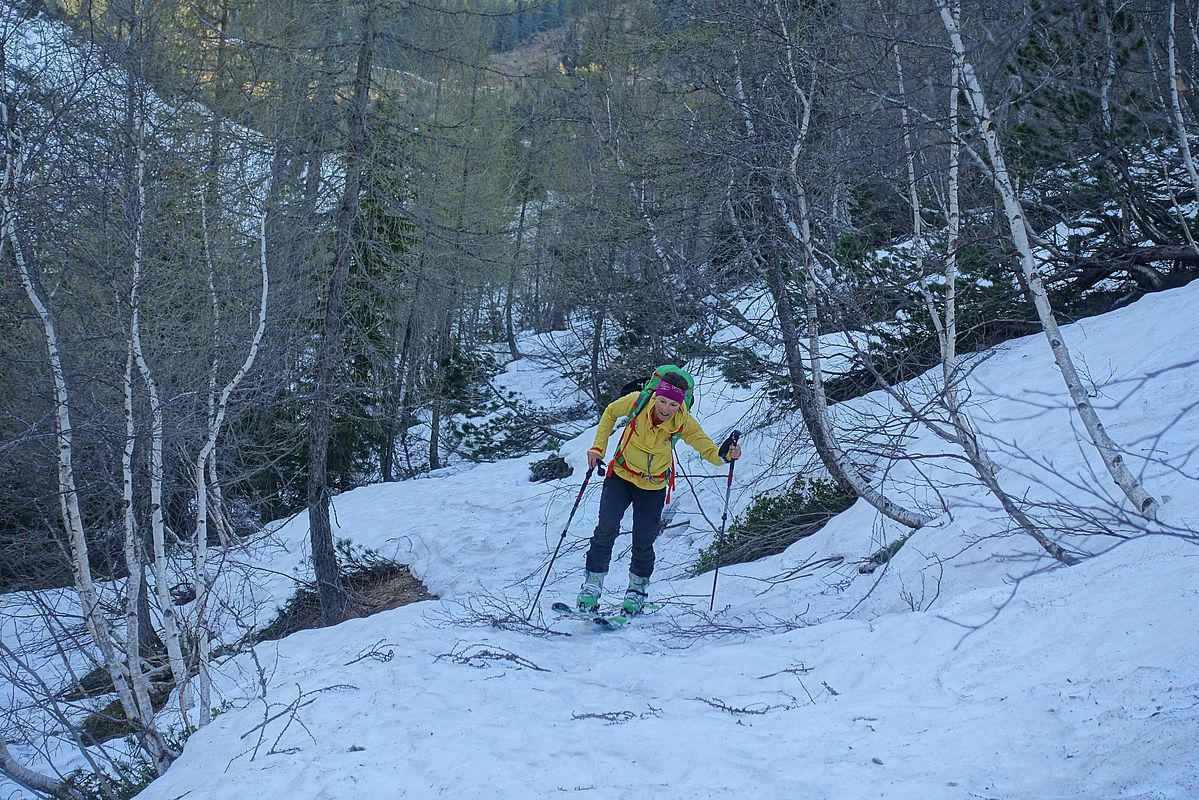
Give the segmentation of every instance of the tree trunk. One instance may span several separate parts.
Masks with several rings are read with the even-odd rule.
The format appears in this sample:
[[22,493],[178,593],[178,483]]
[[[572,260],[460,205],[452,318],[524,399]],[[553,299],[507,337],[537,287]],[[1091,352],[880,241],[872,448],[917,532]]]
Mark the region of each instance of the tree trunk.
[[[209,533],[207,469],[211,461],[228,407],[228,400],[254,365],[265,330],[269,292],[269,278],[267,255],[266,217],[264,212],[259,221],[259,264],[261,280],[259,318],[247,350],[246,357],[236,373],[216,395],[216,356],[210,374],[210,399],[207,436],[194,464],[194,480],[196,488],[196,527],[194,539],[194,582],[196,618],[196,659],[200,688],[198,725],[202,727],[211,721],[211,677],[209,671],[209,655],[210,639],[205,617],[207,609],[209,586],[207,571],[207,552]],[[214,315],[218,310],[214,291],[213,302]]]
[[519,273],[521,253],[524,235],[527,206],[527,199],[522,197],[519,213],[512,265],[510,270],[506,289],[504,311],[504,319],[505,333],[510,355],[513,360],[521,359],[521,354],[518,348],[515,335],[514,314],[514,307],[517,281]]
[[346,293],[353,252],[353,230],[358,208],[365,137],[373,47],[373,2],[368,2],[362,18],[362,36],[353,88],[345,155],[345,185],[337,215],[336,240],[321,340],[315,357],[313,399],[309,423],[307,495],[313,565],[325,625],[334,625],[347,619],[350,611],[348,598],[342,584],[333,539],[329,509],[330,499],[327,475],[332,408],[335,398],[334,377],[342,357],[341,336],[346,305]]
[[[800,248],[805,267],[809,337],[808,346],[812,380],[810,386],[805,371],[795,308],[791,301],[788,284],[777,242],[780,236],[775,225],[766,225],[763,261],[768,290],[774,303],[791,383],[798,399],[801,415],[819,458],[834,481],[868,502],[884,515],[908,527],[919,528],[928,521],[927,517],[905,509],[874,489],[860,474],[848,455],[840,446],[830,426],[821,375],[814,272],[816,265],[803,185],[798,172],[797,161],[807,135],[812,109],[811,90],[805,91],[799,83],[790,35],[782,21],[781,11],[776,3],[782,39],[787,45],[787,74],[802,112],[790,156],[789,170],[800,193],[800,219],[798,223],[790,214],[780,188],[759,168],[751,176],[751,191],[759,210],[768,220],[772,209],[776,219]],[[747,139],[753,141],[758,138],[741,72],[740,58],[735,57],[735,92]],[[749,243],[742,234],[743,246]]]
[[1038,270],[1026,227],[1026,217],[1007,169],[994,121],[983,90],[972,65],[967,59],[956,11],[951,12],[946,0],[938,0],[940,16],[951,42],[956,63],[960,71],[964,88],[991,161],[993,183],[1001,199],[1013,241],[1019,254],[1021,270],[1055,360],[1080,418],[1111,476],[1140,515],[1149,520],[1156,519],[1158,504],[1128,468],[1121,453],[1112,440],[1094,408],[1078,374],[1069,349],[1059,328]]
[[77,789],[65,787],[56,779],[25,767],[12,756],[3,733],[0,733],[0,772],[19,785],[32,792],[70,800],[85,800],[85,795]]
[[131,344],[127,349],[126,365],[123,377],[124,409],[126,428],[126,437],[122,453],[122,496],[124,527],[124,553],[127,573],[125,607],[126,639],[128,643],[125,659],[135,701],[144,714],[154,715],[150,698],[143,641],[148,636],[141,626],[150,624],[148,599],[144,593],[148,591],[140,537],[134,511],[133,461],[136,437],[133,383],[134,356]]
[[41,323],[47,347],[47,359],[54,388],[54,404],[58,451],[58,487],[62,520],[68,539],[76,590],[79,596],[86,629],[102,655],[102,663],[112,680],[122,708],[128,719],[139,720],[147,734],[146,748],[160,774],[168,766],[173,756],[164,745],[151,716],[147,716],[137,702],[127,671],[115,649],[109,624],[102,611],[93,579],[74,470],[73,439],[69,394],[56,325],[48,307],[41,297],[17,235],[13,191],[20,178],[22,163],[12,143],[6,104],[0,103],[0,121],[8,138],[9,151],[0,198],[3,208],[3,229],[0,233],[0,241],[11,244],[20,282]]
[[454,312],[459,294],[459,274],[455,272],[452,277],[447,307],[444,312],[444,320],[438,335],[433,368],[436,374],[434,391],[432,399],[432,410],[428,456],[430,470],[441,469],[440,450],[441,424],[445,400],[445,382],[444,377],[445,363],[452,353],[452,339]]
[[[1190,145],[1178,89],[1182,78],[1178,71],[1176,63],[1176,39],[1175,35],[1176,9],[1175,0],[1170,0],[1168,5],[1167,38],[1167,59],[1168,73],[1166,80],[1169,90],[1171,114],[1175,133],[1183,160],[1194,191],[1199,197],[1199,175]],[[1183,218],[1179,221],[1183,226],[1187,226],[1187,221]]]
[[944,319],[938,314],[931,292],[924,281],[924,228],[916,167],[916,153],[911,131],[907,105],[907,96],[899,44],[894,42],[894,58],[900,97],[901,124],[907,168],[908,198],[913,217],[913,251],[920,290],[937,333],[941,351],[945,405],[954,432],[952,437],[938,425],[928,425],[935,433],[958,444],[982,483],[999,502],[1011,519],[1053,557],[1069,566],[1077,560],[1045,534],[1002,487],[998,478],[998,468],[984,448],[970,421],[963,412],[956,371],[956,292],[957,254],[961,223],[959,189],[960,146],[958,88],[958,71],[955,66],[952,75],[949,107],[950,145],[947,194],[948,198],[947,228],[948,232],[945,262]]

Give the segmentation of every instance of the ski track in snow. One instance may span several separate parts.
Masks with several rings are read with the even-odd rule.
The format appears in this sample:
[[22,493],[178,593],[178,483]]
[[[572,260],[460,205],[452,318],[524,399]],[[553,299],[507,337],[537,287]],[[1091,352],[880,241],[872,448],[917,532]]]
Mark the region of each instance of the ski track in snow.
[[[573,597],[598,504],[598,486],[587,490],[533,621],[570,636],[537,637],[480,623],[478,611],[523,613],[539,583],[577,491],[593,428],[561,448],[576,474],[548,484],[529,483],[528,466],[537,456],[444,471],[402,483],[368,486],[334,498],[336,534],[405,562],[441,598],[266,644],[216,665],[217,691],[230,707],[190,739],[182,757],[139,797],[151,800],[190,798],[589,797],[721,798],[747,793],[768,798],[1194,799],[1199,796],[1199,592],[1194,583],[1199,547],[1171,536],[1141,536],[1071,569],[1054,568],[1027,537],[1015,534],[975,481],[947,478],[962,465],[944,459],[917,465],[941,478],[952,510],[921,531],[879,573],[859,576],[856,563],[901,532],[860,503],[782,555],[722,569],[715,616],[706,613],[712,576],[686,577],[686,568],[713,535],[699,511],[719,523],[724,481],[696,479],[698,500],[680,486],[675,520],[691,524],[663,532],[652,596],[668,601],[663,610],[612,633],[547,614],[551,600]],[[1096,388],[1095,400],[1110,431],[1164,502],[1161,517],[1180,528],[1199,529],[1196,412],[1199,284],[1144,298],[1127,309],[1063,328]],[[987,435],[1008,491],[1044,501],[1107,484],[1096,456],[1075,444],[1067,398],[1043,337],[1029,337],[1000,347],[972,376],[972,415]],[[302,515],[278,526],[259,546],[230,556],[254,572],[260,625],[294,590],[292,575],[307,576],[307,519]],[[732,511],[749,504],[755,483],[769,481],[794,420],[748,431]],[[750,397],[705,374],[700,420],[714,439],[745,422]],[[517,361],[499,383],[532,395],[557,385]],[[834,410],[839,420],[858,412],[885,413],[891,402],[877,393]],[[608,591],[623,590],[628,537],[618,540]],[[901,464],[885,477],[891,491],[918,485],[916,467]],[[906,445],[911,452],[942,454],[946,445],[917,429]],[[767,581],[816,558],[843,558],[780,584]],[[740,635],[700,636],[710,620],[746,627]],[[715,473],[683,449],[685,470]],[[6,596],[6,614],[20,607],[22,596]],[[911,493],[932,508],[932,493]],[[1016,457],[1017,448],[1045,463]]]

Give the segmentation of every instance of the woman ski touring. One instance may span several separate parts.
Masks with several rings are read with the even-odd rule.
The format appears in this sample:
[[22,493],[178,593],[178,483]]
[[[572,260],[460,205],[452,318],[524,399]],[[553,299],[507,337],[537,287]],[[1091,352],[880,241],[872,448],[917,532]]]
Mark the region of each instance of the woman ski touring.
[[655,565],[654,542],[659,532],[661,512],[674,485],[673,443],[679,437],[711,464],[722,465],[741,457],[741,447],[730,437],[718,448],[689,412],[695,382],[691,375],[678,367],[670,365],[659,367],[643,389],[625,395],[608,405],[603,413],[592,447],[588,452],[588,468],[593,469],[605,456],[607,444],[619,417],[629,417],[602,487],[598,521],[587,553],[585,578],[575,603],[580,612],[596,612],[623,516],[631,504],[633,509],[632,548],[628,587],[622,602],[622,611],[629,616],[639,613],[647,602],[649,581]]

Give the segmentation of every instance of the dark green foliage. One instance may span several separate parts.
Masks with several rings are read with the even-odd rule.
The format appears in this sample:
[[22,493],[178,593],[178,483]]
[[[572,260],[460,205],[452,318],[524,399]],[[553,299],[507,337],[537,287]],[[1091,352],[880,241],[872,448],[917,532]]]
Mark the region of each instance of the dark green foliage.
[[446,395],[448,413],[466,418],[451,426],[451,433],[457,441],[455,448],[459,455],[473,461],[493,461],[525,455],[544,445],[553,438],[541,413],[529,406],[520,403],[518,396],[509,392],[506,398],[497,397],[488,383],[489,377],[500,370],[495,358],[480,350],[465,350],[455,347],[450,356],[442,360],[440,367],[445,380],[443,391]]
[[530,465],[531,474],[530,481],[535,482],[544,482],[569,477],[575,471],[560,455],[553,455]]
[[1011,107],[1018,119],[1007,134],[1008,162],[1022,178],[1033,178],[1057,166],[1128,141],[1141,140],[1145,132],[1145,119],[1136,113],[1136,86],[1119,79],[1112,87],[1112,129],[1103,121],[1099,97],[1093,87],[1101,86],[1107,63],[1104,36],[1111,37],[1115,70],[1122,76],[1128,72],[1134,59],[1143,58],[1145,42],[1136,32],[1131,15],[1126,9],[1104,16],[1098,3],[1074,4],[1043,8],[1029,7],[1036,12],[1008,67],[1012,88]]
[[474,410],[476,422],[470,418],[454,427],[454,432],[459,441],[458,452],[472,461],[493,461],[525,455],[539,448],[560,444],[540,420],[542,415],[529,407],[518,405],[512,397],[507,406],[495,401]]
[[740,347],[732,347],[723,351],[719,357],[722,375],[730,385],[744,388],[762,380],[769,372],[767,366],[759,356],[751,349]]
[[[136,796],[159,776],[152,762],[145,755],[131,761],[116,759],[114,770],[97,772],[81,769],[74,770],[65,777],[62,784],[64,798],[70,793],[80,796],[85,800],[127,800]],[[195,729],[190,728],[181,732],[174,728],[165,735],[166,747],[177,752],[181,751]],[[232,706],[223,700],[220,706],[212,708],[211,712],[214,719]],[[126,723],[123,729],[103,739],[94,739],[94,741],[105,741],[119,735],[126,735],[131,733]],[[95,716],[84,722],[85,735],[90,734],[88,727]],[[161,707],[158,698],[154,698],[156,707]],[[164,696],[160,699],[164,702],[168,698]],[[120,701],[114,701],[118,709]]]
[[833,517],[853,504],[856,498],[853,493],[839,488],[835,482],[827,479],[800,477],[785,493],[757,498],[747,511],[736,519],[725,533],[723,539],[701,550],[692,574],[701,574],[715,567],[719,548],[721,564],[743,563],[783,552],[793,543],[818,531]]
[[795,395],[785,365],[767,362],[751,348],[733,345],[721,345],[713,348],[710,357],[718,363],[722,376],[729,385],[740,388],[749,388],[756,385],[763,396],[788,407],[794,407]]
[[[886,309],[892,317],[885,326],[872,325],[873,318],[843,320],[846,329],[870,327],[871,335],[854,359],[864,365],[846,374],[826,379],[825,389],[829,402],[841,402],[866,394],[878,387],[879,378],[892,385],[917,377],[940,363],[941,350],[927,306],[915,286],[918,279],[910,263],[897,257],[858,264],[859,280],[887,286],[882,279],[888,275],[910,273],[906,281],[892,281],[889,288],[876,289],[873,301],[878,310]],[[1004,249],[982,244],[965,245],[958,251],[958,273],[956,295],[958,337],[956,350],[960,354],[979,352],[1010,339],[1040,331],[1035,310],[1016,283],[1012,269],[1012,255]],[[933,283],[929,287],[935,297],[941,293],[940,283]],[[873,307],[862,312],[874,314]],[[930,257],[940,257],[936,251]]]
[[143,759],[133,762],[122,762],[116,775],[103,774],[81,769],[76,770],[67,775],[62,784],[63,797],[75,795],[80,796],[85,800],[127,800],[136,796],[159,776],[150,760]]
[[446,401],[447,413],[464,415],[477,414],[480,406],[488,397],[487,379],[499,371],[498,363],[491,355],[481,350],[455,345],[447,356],[441,359],[438,365],[442,379],[441,385]]
[[[594,379],[599,390],[599,410],[620,397],[622,389],[631,382],[643,383],[650,378],[656,368],[665,364],[674,364],[686,369],[689,362],[698,355],[710,353],[711,348],[688,334],[686,329],[703,322],[694,311],[678,309],[671,312],[671,319],[664,327],[660,319],[653,323],[654,333],[649,333],[645,327],[625,328],[612,341],[619,352],[597,371]],[[571,374],[579,384],[590,388],[588,371],[581,370]],[[697,386],[694,393],[698,399],[702,393],[702,386]]]
[[489,15],[494,21],[493,51],[501,52],[518,47],[534,37],[538,33],[562,26],[595,5],[594,0],[489,0],[475,4],[475,11]]

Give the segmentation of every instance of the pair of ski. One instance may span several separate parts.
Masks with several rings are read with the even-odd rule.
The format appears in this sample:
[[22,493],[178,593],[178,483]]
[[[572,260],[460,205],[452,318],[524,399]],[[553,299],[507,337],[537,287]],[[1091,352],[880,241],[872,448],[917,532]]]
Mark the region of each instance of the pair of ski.
[[560,616],[589,621],[601,628],[608,629],[618,629],[627,624],[636,616],[643,616],[659,610],[662,606],[656,603],[647,603],[637,615],[630,615],[621,611],[610,614],[578,610],[562,602],[554,602],[550,609]]

